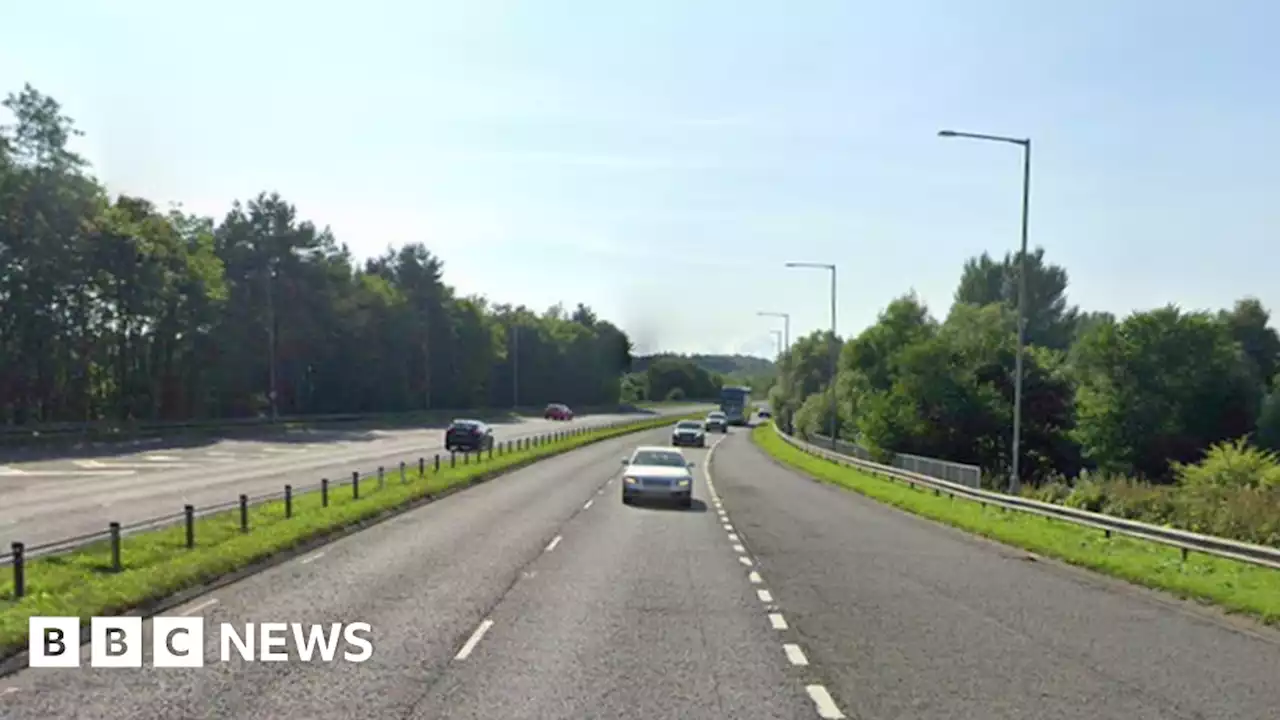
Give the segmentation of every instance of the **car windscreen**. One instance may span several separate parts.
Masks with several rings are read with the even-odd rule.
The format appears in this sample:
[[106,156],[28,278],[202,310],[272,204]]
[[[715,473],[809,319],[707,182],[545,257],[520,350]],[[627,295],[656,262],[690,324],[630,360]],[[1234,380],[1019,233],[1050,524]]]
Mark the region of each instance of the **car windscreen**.
[[683,456],[678,453],[659,451],[641,451],[636,453],[631,460],[631,464],[635,465],[650,466],[679,467],[685,467],[687,463]]
[[696,430],[701,428],[701,424],[695,421],[683,421],[677,424],[677,429],[692,429]]
[[715,412],[708,415],[708,419],[723,419],[726,417],[724,413],[719,412]]
[[464,420],[462,421],[455,421],[452,425],[452,429],[472,430],[480,428],[480,423],[477,421],[468,421]]

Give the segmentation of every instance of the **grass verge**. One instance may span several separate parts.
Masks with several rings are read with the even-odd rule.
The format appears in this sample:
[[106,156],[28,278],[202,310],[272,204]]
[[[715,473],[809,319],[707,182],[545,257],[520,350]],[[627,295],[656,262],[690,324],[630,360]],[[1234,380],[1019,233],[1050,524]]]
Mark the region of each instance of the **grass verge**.
[[452,469],[445,460],[437,472],[430,463],[420,475],[415,467],[408,469],[402,482],[398,469],[387,473],[381,486],[375,477],[363,478],[357,500],[350,483],[330,485],[328,508],[323,506],[319,491],[293,496],[291,517],[286,517],[284,500],[274,500],[251,506],[248,513],[249,532],[241,532],[239,508],[195,519],[195,548],[187,549],[184,524],[124,537],[121,542],[122,572],[111,572],[111,546],[105,541],[62,555],[36,559],[26,563],[26,595],[15,599],[12,568],[5,568],[6,578],[0,582],[0,657],[11,656],[26,648],[29,616],[78,616],[87,624],[89,617],[124,613],[207,583],[291,549],[416,502],[492,478],[544,458],[607,439],[668,425],[680,418],[660,417],[619,427],[591,430],[521,450],[498,452],[463,465],[461,455]]
[[974,501],[938,496],[803,453],[779,439],[770,425],[761,425],[752,432],[752,441],[771,457],[817,479],[847,488],[870,498],[979,535],[1178,596],[1220,606],[1227,611],[1251,615],[1270,625],[1280,624],[1280,572],[1268,568],[1194,553],[1183,563],[1179,549],[1115,534],[1109,540],[1102,532],[1030,514],[988,508]]

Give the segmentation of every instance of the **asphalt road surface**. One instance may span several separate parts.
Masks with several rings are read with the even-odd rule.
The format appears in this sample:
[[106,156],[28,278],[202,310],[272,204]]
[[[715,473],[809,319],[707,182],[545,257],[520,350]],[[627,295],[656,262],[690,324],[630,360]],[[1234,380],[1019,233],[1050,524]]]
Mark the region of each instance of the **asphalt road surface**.
[[[5,549],[14,540],[29,546],[105,530],[110,522],[129,523],[182,512],[183,505],[208,506],[235,501],[241,492],[253,496],[281,491],[287,483],[299,488],[318,484],[321,478],[349,478],[352,471],[373,472],[380,466],[397,469],[400,461],[415,466],[418,458],[443,453],[443,428],[369,430],[320,430],[246,440],[155,442],[106,454],[0,465],[0,541]],[[640,414],[605,414],[580,417],[568,423],[533,418],[492,425],[496,440],[503,441],[572,427],[595,426],[644,417]],[[663,408],[661,414],[681,414],[690,408]]]
[[[608,441],[556,457],[434,503],[173,610],[206,618],[206,666],[191,669],[30,669],[0,681],[0,718],[383,718],[639,719],[964,718],[1262,719],[1277,717],[1280,644],[1273,632],[1246,630],[1176,603],[962,535],[802,478],[766,460],[736,427],[711,450],[684,450],[698,466],[693,510],[620,504],[619,458],[637,444],[664,441],[664,430]],[[375,653],[364,663],[219,661],[218,622],[370,623]]]

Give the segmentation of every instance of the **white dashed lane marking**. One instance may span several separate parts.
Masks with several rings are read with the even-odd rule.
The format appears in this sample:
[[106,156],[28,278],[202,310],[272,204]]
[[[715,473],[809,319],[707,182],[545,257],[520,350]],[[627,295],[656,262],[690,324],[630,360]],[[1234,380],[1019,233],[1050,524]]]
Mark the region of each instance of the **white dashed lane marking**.
[[791,664],[797,666],[806,666],[809,664],[807,658],[799,646],[791,643],[787,643],[783,646],[787,657]]
[[[740,563],[748,567],[753,566],[753,561],[743,545],[741,535],[732,525],[712,482],[709,467],[712,453],[709,452],[704,471],[711,498],[717,512],[719,521],[726,532]],[[842,720],[846,717],[822,684],[809,684],[804,687],[822,720]],[[791,629],[782,613],[773,611],[777,609],[772,594],[769,590],[761,588],[756,590],[757,596],[761,602],[769,606],[767,614],[772,629],[781,632]],[[808,667],[810,662],[798,644],[792,643],[783,643],[784,652],[791,665],[797,667]],[[763,581],[759,572],[752,570],[747,577],[752,585],[762,585]]]
[[589,509],[592,505],[594,501],[595,500],[589,500],[583,505],[583,510],[585,510]]
[[219,603],[218,599],[211,598],[207,600],[179,613],[184,616],[188,616],[193,615],[201,611],[209,608]]
[[546,546],[545,552],[550,552],[554,550],[562,540],[562,536],[558,535]]
[[806,686],[806,690],[812,700],[817,708],[820,717],[826,720],[842,720],[846,717],[840,710],[824,686],[816,684]]
[[485,619],[479,626],[455,656],[454,660],[465,660],[473,651],[487,631],[491,628],[494,623],[489,619]]
[[316,561],[323,557],[326,554],[323,552],[319,552],[314,554],[303,559],[300,563],[305,565]]

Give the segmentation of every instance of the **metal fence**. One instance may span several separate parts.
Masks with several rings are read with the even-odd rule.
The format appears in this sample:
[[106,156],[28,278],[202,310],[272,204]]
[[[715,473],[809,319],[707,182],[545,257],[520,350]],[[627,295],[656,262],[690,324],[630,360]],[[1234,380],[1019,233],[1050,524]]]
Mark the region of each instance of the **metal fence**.
[[980,489],[852,456],[794,438],[772,424],[773,429],[781,439],[801,451],[837,463],[858,468],[888,479],[903,482],[914,488],[932,489],[936,495],[947,494],[1010,510],[1034,514],[1100,530],[1109,537],[1114,533],[1142,539],[1181,549],[1184,560],[1193,551],[1280,570],[1280,548],[1264,546],[1149,524],[1117,517]]
[[[908,472],[927,476],[977,489],[981,487],[982,472],[980,466],[951,462],[932,458],[901,453],[895,453],[888,465]],[[842,440],[837,440],[834,449],[837,453],[868,462],[875,462],[870,451],[858,445]],[[815,435],[819,444],[831,449],[830,437],[823,435]]]
[[301,495],[319,494],[321,506],[327,508],[339,492],[354,500],[387,487],[388,483],[409,484],[414,468],[418,477],[427,478],[444,470],[478,464],[484,460],[561,441],[593,432],[656,424],[657,418],[650,416],[643,419],[577,427],[496,441],[487,450],[471,452],[446,452],[417,458],[416,469],[402,461],[391,470],[382,465],[371,471],[354,470],[346,477],[321,479],[316,483],[302,486],[284,485],[281,491],[256,495],[240,494],[237,499],[213,505],[198,507],[188,504],[178,511],[125,524],[110,521],[104,530],[29,546],[21,542],[12,542],[10,551],[0,556],[0,566],[12,566],[14,586],[13,599],[26,595],[28,563],[33,560],[96,547],[110,556],[108,571],[123,571],[122,540],[132,535],[179,526],[185,526],[185,547],[192,550],[198,544],[196,520],[238,509],[240,532],[250,532],[251,509],[269,502],[283,501],[282,513],[285,520],[293,516],[294,500]]

